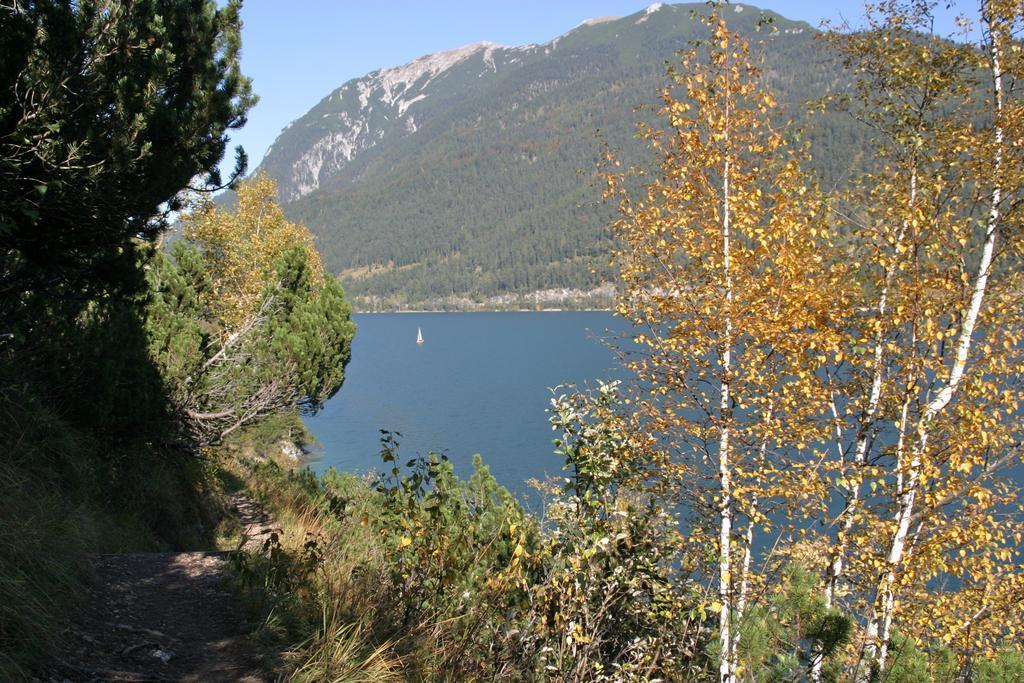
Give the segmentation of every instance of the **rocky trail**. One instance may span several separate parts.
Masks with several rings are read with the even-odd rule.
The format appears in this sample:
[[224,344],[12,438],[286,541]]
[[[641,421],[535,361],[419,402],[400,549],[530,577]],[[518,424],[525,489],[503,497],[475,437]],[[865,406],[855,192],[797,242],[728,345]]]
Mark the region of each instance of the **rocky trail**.
[[[57,662],[48,680],[56,682],[143,681],[172,681],[197,682],[237,681],[251,683],[269,680],[266,664],[248,638],[251,629],[237,595],[227,586],[228,553],[209,551],[99,555],[92,560],[92,580],[84,608],[65,633],[69,641],[66,660]],[[230,498],[249,547],[258,547],[269,532],[270,519],[256,502],[239,493]]]

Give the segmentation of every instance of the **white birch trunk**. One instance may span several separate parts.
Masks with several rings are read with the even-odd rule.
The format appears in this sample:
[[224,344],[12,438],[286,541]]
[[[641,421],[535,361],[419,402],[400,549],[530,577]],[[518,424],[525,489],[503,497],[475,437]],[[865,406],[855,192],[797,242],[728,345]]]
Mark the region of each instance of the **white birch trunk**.
[[[724,164],[723,179],[723,219],[722,224],[725,309],[719,414],[721,422],[721,429],[719,441],[719,469],[721,496],[720,513],[719,582],[719,600],[722,608],[719,614],[721,647],[720,666],[720,683],[733,683],[734,675],[731,667],[732,623],[731,546],[733,501],[731,487],[730,438],[731,434],[730,397],[730,376],[732,360],[732,305],[733,299],[731,269],[730,201],[729,186],[730,160],[727,152]],[[726,142],[728,139],[728,108],[726,114]]]
[[[910,400],[909,385],[908,394],[903,403],[901,411],[896,452],[896,460],[898,476],[897,490],[902,506],[902,502],[907,494],[906,483],[907,479],[915,480],[920,468],[920,458],[916,453],[911,463],[909,477],[904,477],[906,431],[908,423]],[[886,583],[883,593],[883,601],[881,635],[879,642],[878,669],[883,671],[888,654],[889,640],[891,636],[892,616],[895,605],[895,573],[889,571],[886,576]],[[872,619],[873,631],[870,635],[871,648],[878,636],[877,629],[877,619]]]
[[[880,402],[884,369],[884,344],[882,323],[888,312],[888,299],[897,267],[898,255],[909,225],[904,222],[899,231],[894,245],[893,259],[886,270],[884,283],[879,296],[877,308],[879,327],[874,339],[872,381],[867,408],[862,417],[855,446],[853,463],[858,474],[847,493],[844,509],[840,514],[842,523],[835,542],[829,567],[825,593],[826,607],[833,606],[836,588],[843,572],[847,540],[855,519],[855,513],[860,501],[862,483],[859,471],[866,462],[871,437],[870,430],[877,413]],[[912,209],[916,202],[917,188],[917,172],[915,167],[911,174],[908,206]]]
[[[738,627],[744,615],[749,593],[749,585],[750,567],[752,560],[752,553],[753,539],[759,502],[758,496],[754,492],[744,537],[745,546],[741,568],[739,591],[737,596],[735,612],[735,627],[730,648],[730,670],[734,678],[738,667],[738,651],[741,635]],[[762,440],[759,452],[759,462],[764,463],[767,448],[767,434]],[[773,412],[773,402],[769,401],[765,419],[766,426],[771,423]]]
[[[884,598],[881,617],[882,623],[891,626],[895,595],[892,594],[897,572],[904,560],[906,544],[919,485],[920,466],[926,453],[931,423],[935,416],[948,406],[961,382],[971,350],[973,335],[984,298],[990,273],[1001,214],[1001,176],[1003,153],[1003,132],[1002,125],[1003,95],[1000,46],[993,29],[988,2],[982,6],[983,21],[988,27],[995,110],[993,186],[990,199],[990,209],[981,256],[975,276],[970,302],[963,316],[953,364],[944,386],[925,407],[918,421],[917,440],[904,489],[900,498],[897,519],[898,523],[890,547],[883,584]],[[887,644],[883,643],[876,660],[872,663],[879,672],[884,671]],[[877,614],[869,626],[877,635],[879,626]]]
[[[879,326],[874,339],[872,381],[867,408],[861,417],[854,453],[855,477],[847,492],[843,510],[840,514],[841,524],[833,546],[827,576],[825,591],[825,608],[831,608],[834,603],[836,590],[844,570],[848,539],[856,519],[856,511],[859,506],[863,483],[861,472],[866,463],[871,437],[870,430],[879,409],[884,371],[884,347],[883,322],[888,312],[888,299],[897,268],[900,250],[909,226],[909,221],[905,221],[900,227],[893,249],[892,261],[886,269],[883,286],[879,296],[877,309]],[[917,199],[917,169],[915,164],[911,171],[908,207],[912,211]],[[813,661],[810,676],[812,683],[817,683],[821,680],[822,656],[818,653]]]

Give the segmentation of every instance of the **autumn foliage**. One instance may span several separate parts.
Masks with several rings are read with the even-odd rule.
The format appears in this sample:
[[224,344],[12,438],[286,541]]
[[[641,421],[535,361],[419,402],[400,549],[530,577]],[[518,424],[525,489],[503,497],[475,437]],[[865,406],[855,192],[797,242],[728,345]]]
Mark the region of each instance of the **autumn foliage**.
[[148,313],[150,351],[194,434],[204,443],[219,441],[236,430],[281,411],[299,408],[315,409],[341,388],[355,330],[349,305],[337,280],[324,272],[309,230],[285,219],[277,201],[274,181],[261,176],[240,185],[235,210],[202,203],[185,219],[184,240],[175,243],[169,253],[156,254],[147,272],[152,292]]
[[[663,124],[639,130],[660,163],[637,194],[632,169],[620,169],[610,154],[607,196],[618,202],[619,263],[623,286],[616,312],[633,323],[640,348],[629,359],[641,390],[636,408],[673,460],[662,476],[687,481],[680,492],[694,514],[686,523],[691,555],[714,548],[700,573],[717,587],[710,609],[718,614],[718,671],[721,682],[750,679],[753,624],[782,568],[798,565],[820,574],[818,627],[803,634],[812,643],[795,670],[812,679],[877,677],[933,646],[949,647],[964,668],[1021,637],[1021,521],[1018,491],[1006,470],[1021,461],[1017,390],[1021,377],[1020,187],[1024,184],[1024,110],[1008,92],[1023,66],[1014,37],[1024,21],[1018,4],[985,2],[975,25],[981,40],[975,46],[930,35],[931,5],[892,2],[869,8],[867,31],[831,34],[831,41],[857,81],[851,94],[824,99],[822,105],[848,112],[875,132],[875,159],[846,193],[828,196],[805,173],[810,153],[778,111],[747,44],[716,15],[709,17],[710,40],[685,53],[658,110]],[[856,626],[851,634],[836,626],[846,617]]]
[[644,128],[640,132],[660,156],[660,172],[638,199],[627,195],[622,176],[609,175],[609,196],[618,198],[621,217],[613,226],[624,247],[618,254],[624,288],[617,312],[635,324],[643,351],[630,364],[648,395],[639,403],[655,428],[682,457],[676,460],[702,484],[691,492],[690,505],[714,513],[695,519],[691,542],[717,546],[718,597],[713,607],[719,614],[723,680],[734,676],[738,667],[739,628],[755,579],[750,572],[753,535],[771,509],[799,509],[819,492],[795,486],[805,465],[805,451],[828,434],[817,417],[826,407],[814,367],[819,354],[832,353],[838,341],[828,317],[846,287],[840,271],[824,258],[830,248],[824,201],[801,169],[807,155],[774,128],[775,101],[762,86],[745,41],[729,31],[722,19],[711,17],[711,42],[685,54],[673,83],[662,92],[662,114],[668,129]]
[[[372,485],[332,474],[319,481],[259,466],[250,473],[266,495],[304,511],[290,547],[248,559],[257,578],[275,576],[282,556],[306,573],[292,592],[305,598],[272,604],[268,613],[304,604],[311,627],[299,643],[310,678],[327,678],[346,665],[337,642],[410,680],[739,681],[1016,681],[1024,674],[1021,546],[1024,523],[1019,497],[1021,344],[1020,194],[1024,181],[1024,109],[1011,89],[1024,67],[1015,37],[1024,24],[1019,4],[985,1],[973,29],[953,41],[932,35],[930,3],[892,1],[870,7],[864,31],[833,32],[827,39],[847,67],[853,86],[811,105],[845,113],[872,133],[871,161],[854,169],[843,192],[825,193],[810,171],[814,151],[776,102],[758,62],[759,45],[741,37],[713,10],[660,93],[655,120],[637,131],[655,161],[645,168],[623,168],[611,151],[606,156],[606,197],[617,206],[615,263],[622,277],[616,313],[634,325],[622,352],[634,382],[598,383],[595,390],[555,395],[549,410],[563,476],[535,483],[544,501],[542,519],[526,514],[477,461],[471,478],[461,482],[443,456],[399,458],[398,434],[384,432],[381,455],[387,472]],[[225,292],[249,311],[257,298],[239,284],[262,276],[228,267],[214,237],[201,241]]]
[[202,202],[190,212],[185,223],[184,237],[198,246],[202,252],[214,286],[208,297],[212,311],[223,323],[223,333],[229,334],[238,328],[257,306],[265,285],[273,274],[276,261],[290,249],[299,246],[303,248],[314,284],[322,283],[324,275],[320,256],[313,244],[313,238],[306,226],[286,220],[277,199],[277,183],[268,176],[261,174],[238,185],[236,210],[226,210],[207,200]]

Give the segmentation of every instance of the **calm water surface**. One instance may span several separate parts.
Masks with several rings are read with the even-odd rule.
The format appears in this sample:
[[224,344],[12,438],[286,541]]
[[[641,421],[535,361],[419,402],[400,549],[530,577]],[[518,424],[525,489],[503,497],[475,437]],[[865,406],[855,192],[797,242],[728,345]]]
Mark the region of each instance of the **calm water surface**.
[[[309,464],[316,473],[332,468],[363,473],[379,467],[379,429],[400,431],[402,460],[433,450],[446,453],[461,475],[470,473],[473,454],[480,453],[498,481],[520,495],[527,494],[526,479],[561,473],[561,462],[551,447],[552,434],[545,410],[551,397],[550,387],[570,383],[581,384],[621,376],[614,353],[601,341],[624,329],[624,323],[607,313],[593,312],[544,313],[460,313],[356,314],[358,328],[343,388],[318,415],[306,418],[306,424],[321,444],[320,454]],[[417,328],[423,329],[424,345],[415,344]]]

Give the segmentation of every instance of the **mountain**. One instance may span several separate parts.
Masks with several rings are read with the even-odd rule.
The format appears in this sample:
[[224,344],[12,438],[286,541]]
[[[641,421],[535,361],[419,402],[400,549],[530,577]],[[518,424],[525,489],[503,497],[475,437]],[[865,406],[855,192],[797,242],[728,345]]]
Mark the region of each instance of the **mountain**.
[[[633,135],[638,121],[652,118],[651,109],[637,110],[638,105],[654,105],[676,52],[707,33],[695,14],[708,11],[706,4],[657,5],[625,17],[591,19],[546,44],[506,47],[484,42],[425,56],[403,66],[382,69],[343,84],[282,131],[258,168],[277,179],[287,215],[306,223],[315,233],[327,267],[339,273],[352,299],[362,308],[556,305],[559,299],[579,300],[612,278],[608,263],[610,207],[603,205],[597,164],[606,143],[628,161],[642,160],[644,153]],[[814,38],[813,28],[743,3],[727,7],[729,27],[746,35],[763,60],[767,82],[794,117],[801,117],[801,103],[841,86],[842,69]],[[842,115],[816,116],[807,127],[825,183],[837,183],[863,146],[862,134]],[[608,298],[607,285],[590,302]]]

